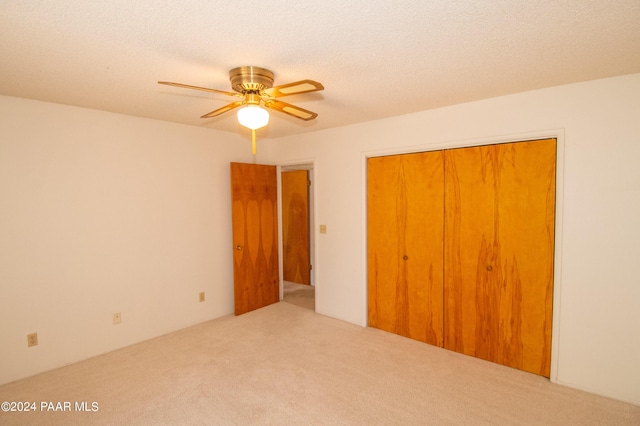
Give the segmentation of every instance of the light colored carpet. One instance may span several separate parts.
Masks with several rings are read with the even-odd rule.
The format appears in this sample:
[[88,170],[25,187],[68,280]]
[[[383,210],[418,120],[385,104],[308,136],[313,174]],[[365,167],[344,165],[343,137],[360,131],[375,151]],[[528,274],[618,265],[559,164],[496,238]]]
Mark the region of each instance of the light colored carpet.
[[294,283],[293,282],[283,281],[283,301],[308,309],[315,310],[315,290],[314,286]]
[[408,425],[412,424],[453,425],[640,425],[640,407],[608,399],[550,383],[544,378],[448,351],[374,329],[364,328],[326,317],[288,303],[278,303],[238,317],[224,317],[68,366],[0,387],[0,401],[39,401],[98,402],[98,412],[0,412],[0,424],[141,424],[269,424]]

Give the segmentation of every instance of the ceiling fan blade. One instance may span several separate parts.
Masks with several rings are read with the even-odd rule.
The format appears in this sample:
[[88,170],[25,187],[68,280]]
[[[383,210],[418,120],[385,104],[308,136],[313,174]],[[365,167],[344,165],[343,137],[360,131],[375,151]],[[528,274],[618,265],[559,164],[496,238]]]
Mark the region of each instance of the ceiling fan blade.
[[276,100],[265,100],[264,105],[269,108],[277,110],[303,120],[308,121],[316,118],[318,114],[316,113],[302,108],[291,104]]
[[244,104],[246,102],[242,101],[237,101],[224,106],[220,108],[201,116],[201,118],[210,118],[214,117],[231,110]]
[[317,91],[325,89],[321,83],[308,79],[295,82],[277,86],[263,90],[262,93],[274,98],[285,96]]
[[185,88],[221,94],[238,97],[243,97],[243,95],[239,93],[223,91],[221,90],[207,88],[196,86],[189,85],[178,83],[162,81],[158,81],[158,84],[167,85],[181,88]]

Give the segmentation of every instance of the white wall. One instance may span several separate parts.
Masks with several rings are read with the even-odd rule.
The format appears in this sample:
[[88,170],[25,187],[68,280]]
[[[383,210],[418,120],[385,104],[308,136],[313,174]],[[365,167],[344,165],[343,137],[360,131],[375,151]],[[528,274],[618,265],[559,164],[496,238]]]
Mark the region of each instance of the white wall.
[[[0,384],[233,312],[233,298],[228,163],[234,161],[254,162],[245,136],[34,101],[0,96]],[[365,326],[366,322],[365,156],[511,140],[532,135],[559,135],[562,147],[560,168],[560,217],[554,352],[552,372],[558,382],[640,405],[640,283],[637,271],[640,231],[640,74],[558,87],[285,138],[259,141],[258,161],[284,164],[313,161],[315,181],[317,312]],[[26,347],[26,334],[39,332],[40,346]],[[112,313],[122,312],[123,324],[112,326]],[[327,235],[316,233],[318,224],[327,224]],[[197,303],[199,291],[206,291],[207,302]]]
[[[233,312],[229,161],[252,161],[248,139],[224,132],[16,98],[0,97],[0,384],[73,362]],[[28,349],[26,335],[37,331],[40,345]],[[122,312],[122,325],[112,325],[112,314]],[[198,292],[206,292],[206,302],[198,303]]]
[[[640,405],[640,280],[638,270],[640,251],[640,74],[551,88],[349,126],[268,141],[268,159],[279,164],[313,161],[316,187],[316,308],[317,312],[366,326],[365,156],[523,139],[533,136],[558,136],[561,144],[559,171],[559,216],[554,335],[553,378],[557,382]],[[327,224],[327,234],[318,234],[318,224]]]

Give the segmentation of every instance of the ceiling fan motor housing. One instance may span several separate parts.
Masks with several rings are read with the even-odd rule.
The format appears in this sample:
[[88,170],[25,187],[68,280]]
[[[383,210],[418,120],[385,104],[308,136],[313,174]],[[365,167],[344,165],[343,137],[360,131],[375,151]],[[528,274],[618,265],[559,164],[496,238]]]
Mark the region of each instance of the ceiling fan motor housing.
[[239,93],[256,92],[273,87],[274,75],[270,70],[263,68],[252,66],[243,66],[232,69],[229,73],[232,89]]

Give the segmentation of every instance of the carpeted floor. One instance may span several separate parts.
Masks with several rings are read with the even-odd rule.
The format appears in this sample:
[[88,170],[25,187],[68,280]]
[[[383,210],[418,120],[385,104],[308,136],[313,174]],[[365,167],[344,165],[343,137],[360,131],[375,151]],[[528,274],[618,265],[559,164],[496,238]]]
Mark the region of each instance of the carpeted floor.
[[294,283],[292,282],[284,281],[283,288],[284,301],[308,309],[315,310],[315,290],[314,286]]
[[[0,412],[0,425],[25,424],[119,424],[136,425],[159,424],[400,425],[636,425],[640,424],[640,407],[631,405],[553,384],[544,378],[448,351],[374,329],[361,327],[323,316],[289,303],[278,303],[238,317],[227,316],[81,362],[0,387],[0,401],[37,402],[35,412]],[[41,408],[41,402],[70,402],[71,411],[46,411]],[[96,411],[76,411],[75,403],[83,403]]]

